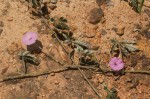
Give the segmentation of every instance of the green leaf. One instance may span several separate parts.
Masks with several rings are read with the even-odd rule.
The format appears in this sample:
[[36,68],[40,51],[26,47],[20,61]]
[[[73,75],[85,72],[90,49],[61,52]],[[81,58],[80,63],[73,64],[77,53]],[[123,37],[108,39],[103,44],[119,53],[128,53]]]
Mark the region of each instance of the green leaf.
[[82,52],[86,55],[90,55],[94,52],[91,50],[90,50],[87,49]]
[[62,22],[67,22],[67,19],[63,18],[65,17],[60,17],[59,21],[60,20]]
[[137,12],[138,4],[138,0],[131,0],[131,5]]
[[140,14],[144,3],[144,0],[141,0],[140,5],[139,3],[138,9],[137,9]]
[[31,0],[33,6],[37,6],[40,0]]
[[126,40],[124,40],[119,43],[123,44],[136,44],[136,41]]
[[107,86],[104,86],[104,90],[107,92],[109,92],[109,90]]
[[127,56],[127,55],[129,52],[127,48],[121,44],[120,43],[122,54],[126,56]]
[[50,18],[50,21],[53,23],[55,21],[54,18]]
[[127,56],[128,53],[132,52],[139,51],[138,47],[136,45],[136,41],[125,40],[123,41],[112,40],[111,42],[114,44],[112,45],[110,53],[113,54],[114,52],[118,47],[119,45],[120,47],[119,51],[120,49],[122,53],[122,54],[126,56]]
[[84,49],[89,49],[90,45],[86,43],[79,40],[74,40],[76,41],[72,41],[73,43],[80,46]]
[[80,45],[76,44],[75,45],[78,52],[83,52],[84,49],[83,49]]
[[59,29],[65,30],[69,30],[71,28],[67,27],[69,26],[62,22],[59,23],[54,26]]
[[26,62],[36,65],[39,65],[40,63],[37,57],[34,56],[36,55],[31,54],[27,51],[23,51],[25,52],[20,52],[19,55],[20,59],[25,61]]
[[67,34],[62,33],[62,36],[67,40],[69,40],[69,38]]
[[112,88],[111,88],[109,92],[107,92],[107,94],[106,99],[118,99],[117,93],[116,89]]
[[138,47],[132,44],[124,44],[124,46],[129,50],[127,51],[134,52],[139,50]]
[[145,0],[131,0],[131,5],[134,9],[136,12],[141,13],[142,8]]
[[117,47],[117,43],[114,43],[112,47],[111,48],[110,54],[111,53],[112,55]]

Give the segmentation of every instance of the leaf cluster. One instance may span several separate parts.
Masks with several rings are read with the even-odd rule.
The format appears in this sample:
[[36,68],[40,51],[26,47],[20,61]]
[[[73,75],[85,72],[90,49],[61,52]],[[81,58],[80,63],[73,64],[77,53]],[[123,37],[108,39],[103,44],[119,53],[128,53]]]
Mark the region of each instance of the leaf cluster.
[[138,47],[136,46],[136,42],[134,41],[125,40],[123,41],[118,41],[114,39],[112,40],[111,41],[113,45],[112,45],[110,53],[111,53],[113,56],[114,52],[118,51],[122,53],[119,54],[122,54],[126,56],[128,53],[139,51]]
[[[70,57],[71,59],[74,55],[74,51],[76,50],[79,54],[81,54],[79,59],[81,63],[82,62],[83,64],[90,63],[96,63],[93,60],[93,51],[90,47],[90,44],[87,43],[77,39],[73,37],[73,33],[71,32],[71,28],[68,26],[67,21],[68,23],[67,19],[66,19],[63,17],[53,17],[55,18],[50,18],[50,22],[52,23],[54,27],[53,29],[54,33],[56,33],[58,38],[63,41],[74,50],[70,53]],[[55,36],[54,34],[53,37]],[[88,56],[88,60],[87,58]]]
[[144,2],[144,0],[131,0],[130,2],[130,6],[132,6],[134,10],[138,13],[142,13],[141,12]]
[[108,87],[106,86],[104,86],[104,89],[107,93],[106,99],[119,99],[117,94],[117,90],[114,88],[108,89]]
[[40,62],[36,56],[32,54],[31,55],[28,51],[24,51],[22,52],[21,52],[18,54],[21,60],[25,62],[26,63],[27,62],[35,65],[39,65],[40,63]]

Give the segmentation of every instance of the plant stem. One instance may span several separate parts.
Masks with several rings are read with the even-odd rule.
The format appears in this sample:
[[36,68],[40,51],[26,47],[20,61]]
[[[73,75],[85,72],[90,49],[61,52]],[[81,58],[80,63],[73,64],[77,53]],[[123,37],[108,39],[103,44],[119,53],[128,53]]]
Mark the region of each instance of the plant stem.
[[22,57],[22,63],[24,67],[24,74],[28,73],[27,72],[27,67],[26,63],[24,59],[24,57]]
[[63,65],[64,64],[60,62],[55,59],[49,55],[44,52],[41,52],[44,54],[50,59],[59,64],[59,65]]
[[[14,76],[1,76],[0,78],[0,82],[9,81],[10,80],[23,79],[27,78],[36,77],[49,74],[53,73],[57,73],[69,70],[76,69],[74,70],[78,69],[77,70],[79,69],[82,73],[81,69],[88,69],[86,70],[90,69],[93,70],[97,70],[97,68],[89,66],[80,66],[70,65],[72,66],[68,66],[60,67],[54,70],[50,70],[38,72],[31,73],[27,74],[23,74]],[[123,72],[128,73],[135,73],[142,74],[146,74],[150,75],[150,71],[138,70],[126,70]],[[106,73],[113,73],[113,71],[112,70],[102,69],[101,72]],[[99,71],[98,73],[100,73]],[[103,72],[104,71],[106,72]]]
[[56,60],[56,59],[44,52],[43,52],[41,47],[38,48],[41,50],[43,54],[47,56],[47,57],[60,65],[64,65],[62,63]]

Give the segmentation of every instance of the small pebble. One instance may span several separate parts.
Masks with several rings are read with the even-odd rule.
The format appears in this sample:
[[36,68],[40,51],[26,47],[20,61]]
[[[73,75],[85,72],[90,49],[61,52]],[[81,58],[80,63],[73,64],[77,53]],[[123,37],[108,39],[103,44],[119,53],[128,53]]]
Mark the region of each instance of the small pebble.
[[56,4],[57,2],[57,0],[51,0],[52,5],[53,4]]
[[116,34],[120,36],[124,35],[124,33],[125,27],[119,27],[116,33]]
[[52,10],[53,10],[58,7],[54,4],[50,4],[49,8]]
[[4,25],[4,24],[1,20],[0,22],[0,27],[3,27]]
[[94,24],[95,24],[99,23],[104,15],[104,14],[101,8],[95,8],[91,10],[90,13],[89,19],[89,23]]
[[55,85],[59,85],[60,82],[56,80],[55,82],[54,80]]
[[50,76],[55,76],[55,73],[51,73]]
[[8,21],[13,21],[13,18],[9,18]]

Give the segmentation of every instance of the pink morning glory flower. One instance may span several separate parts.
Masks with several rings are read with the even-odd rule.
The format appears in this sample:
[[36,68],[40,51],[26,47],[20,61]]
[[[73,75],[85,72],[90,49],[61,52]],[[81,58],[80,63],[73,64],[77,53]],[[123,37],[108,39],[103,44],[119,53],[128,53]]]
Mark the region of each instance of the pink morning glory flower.
[[31,45],[35,43],[37,39],[38,38],[37,33],[33,32],[28,32],[26,33],[25,33],[22,39],[22,43],[26,45]]
[[124,64],[122,60],[123,59],[121,59],[117,57],[113,57],[110,61],[109,64],[111,69],[115,71],[119,71],[124,68]]

